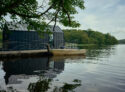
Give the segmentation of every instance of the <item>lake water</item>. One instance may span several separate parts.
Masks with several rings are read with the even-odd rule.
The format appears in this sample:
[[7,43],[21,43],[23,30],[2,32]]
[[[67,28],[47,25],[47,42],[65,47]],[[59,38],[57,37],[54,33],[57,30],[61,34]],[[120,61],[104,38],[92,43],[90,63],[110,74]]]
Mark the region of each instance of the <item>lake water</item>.
[[111,46],[94,48],[88,49],[86,56],[72,57],[57,57],[49,58],[51,57],[35,58],[19,59],[5,60],[0,62],[0,90],[3,90],[11,92],[72,92],[70,91],[79,92],[125,92],[125,45],[114,45],[116,46]]

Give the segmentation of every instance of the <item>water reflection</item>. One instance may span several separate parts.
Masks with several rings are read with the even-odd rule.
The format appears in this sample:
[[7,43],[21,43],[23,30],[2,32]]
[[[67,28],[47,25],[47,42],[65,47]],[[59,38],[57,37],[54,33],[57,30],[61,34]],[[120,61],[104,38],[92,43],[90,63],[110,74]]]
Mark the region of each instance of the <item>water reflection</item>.
[[116,46],[114,45],[110,45],[108,46],[96,46],[92,48],[89,48],[87,52],[87,56],[89,56],[86,58],[91,59],[95,59],[104,58],[111,57],[109,56],[115,54],[115,50]]
[[[5,79],[6,84],[21,83],[18,81],[18,77],[22,79],[23,77],[23,79],[28,78],[27,76],[31,75],[38,75],[42,73],[44,73],[44,75],[49,76],[51,78],[57,77],[55,76],[57,75],[53,73],[56,72],[57,74],[61,73],[64,69],[64,60],[60,60],[59,62],[50,61],[50,58],[49,57],[45,57],[43,58],[34,58],[22,59],[16,60],[10,61],[12,60],[5,62],[4,60],[3,65],[3,69],[6,73],[4,77]],[[24,75],[28,75],[26,76]]]
[[[51,79],[45,79],[47,78],[43,79],[45,78],[40,78],[40,80],[35,83],[30,83],[28,87],[29,92],[44,92],[48,91],[48,90],[50,87],[50,85],[52,81]],[[75,92],[73,90],[78,87],[81,86],[81,81],[77,79],[75,79],[72,84],[67,83],[63,83],[65,84],[61,87],[55,86],[53,90],[50,92],[70,92],[68,91],[73,92]]]
[[125,92],[125,65],[124,58],[125,60],[124,54],[125,50],[125,46],[117,45],[119,46],[109,46],[105,47],[93,48],[88,49],[88,51],[86,55],[86,59],[84,56],[76,57],[55,57],[51,58],[49,57],[37,58],[33,58],[9,60],[3,60],[5,61],[0,63],[0,90],[6,90],[10,92],[14,91],[15,92],[66,92],[112,92]]
[[[37,90],[42,90],[42,92],[44,92],[48,90],[50,83],[52,80],[54,78],[64,70],[65,64],[65,59],[68,57],[56,57],[52,58],[48,57],[44,57],[40,58],[32,58],[16,59],[12,59],[8,60],[8,59],[5,60],[1,63],[2,67],[2,68],[5,73],[4,77],[5,83],[4,87],[2,89],[11,91],[14,90],[20,90],[24,89],[26,91],[27,89],[27,87],[30,92],[40,92],[41,91],[37,91]],[[75,57],[70,57],[70,59],[72,59]],[[57,88],[53,88],[56,90],[57,90]],[[74,84],[71,86],[75,86]],[[76,87],[71,88],[73,89]],[[2,86],[1,83],[0,86]],[[40,86],[41,89],[39,89]],[[60,90],[62,88],[61,86]],[[76,57],[79,58],[81,57]],[[68,85],[67,83],[66,86]],[[58,91],[53,91],[56,92]],[[64,91],[67,92],[69,91]],[[83,56],[82,58],[84,58]],[[35,91],[32,90],[36,90]],[[37,88],[38,86],[38,89]]]

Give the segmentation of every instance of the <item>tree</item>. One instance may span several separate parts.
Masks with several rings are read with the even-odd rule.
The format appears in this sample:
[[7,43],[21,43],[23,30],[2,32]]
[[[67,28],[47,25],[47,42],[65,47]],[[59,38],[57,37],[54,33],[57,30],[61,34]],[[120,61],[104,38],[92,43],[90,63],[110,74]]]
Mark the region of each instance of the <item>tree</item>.
[[[85,8],[84,5],[84,1],[82,0],[0,0],[0,27],[2,28],[5,23],[8,20],[4,17],[9,16],[11,20],[11,21],[21,23],[26,23],[28,25],[28,29],[34,29],[38,31],[44,30],[47,26],[48,25],[52,22],[54,22],[54,28],[57,22],[58,22],[65,26],[72,27],[79,27],[80,25],[76,20],[75,22],[73,15],[78,13],[77,9],[75,8],[79,8],[83,10]],[[39,3],[40,1],[41,3],[41,4]]]
[[105,45],[110,45],[117,44],[118,43],[117,39],[113,36],[112,37],[109,33],[105,34],[97,31],[95,31],[91,29],[85,30],[81,30],[69,29],[71,30],[66,29],[62,31],[64,31],[64,37],[66,42],[70,43],[85,44],[90,44]]

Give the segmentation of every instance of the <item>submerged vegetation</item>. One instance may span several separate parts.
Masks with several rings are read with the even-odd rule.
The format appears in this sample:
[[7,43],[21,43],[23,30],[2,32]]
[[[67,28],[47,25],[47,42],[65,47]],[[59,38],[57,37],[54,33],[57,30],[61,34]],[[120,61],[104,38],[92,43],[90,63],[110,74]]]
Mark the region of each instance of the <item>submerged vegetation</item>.
[[[50,84],[51,86],[52,79],[48,79],[44,78],[46,79],[42,78],[43,79],[39,78],[41,79],[37,82],[35,83],[30,83],[28,88],[29,92],[47,92],[48,90],[49,88],[50,90]],[[69,84],[70,83],[64,83],[62,87],[55,86],[53,90],[53,91],[50,92],[74,92],[74,89],[80,86],[81,86],[81,80],[76,79],[72,81],[74,82]]]
[[[51,89],[50,85],[51,86],[52,85],[52,81],[54,80],[47,78],[40,78],[37,82],[33,83],[30,83],[27,89],[28,92],[48,92],[49,89]],[[81,85],[81,80],[75,79],[75,81],[74,79],[72,83],[65,83],[61,86],[59,87],[58,85],[53,88],[51,92],[75,92],[74,89],[76,89],[76,88],[81,86],[82,84]],[[12,87],[11,88],[10,86],[9,91],[4,90],[0,90],[0,92],[20,92]]]
[[113,36],[112,37],[109,33],[105,34],[100,32],[94,31],[90,29],[86,30],[80,30],[70,29],[66,29],[65,31],[64,29],[64,34],[65,42],[69,43],[84,44],[90,44],[105,45],[113,45],[118,43],[117,39]]
[[51,79],[43,79],[39,78],[41,79],[37,82],[35,83],[30,83],[28,87],[29,92],[46,92],[50,87],[49,86],[51,82]]

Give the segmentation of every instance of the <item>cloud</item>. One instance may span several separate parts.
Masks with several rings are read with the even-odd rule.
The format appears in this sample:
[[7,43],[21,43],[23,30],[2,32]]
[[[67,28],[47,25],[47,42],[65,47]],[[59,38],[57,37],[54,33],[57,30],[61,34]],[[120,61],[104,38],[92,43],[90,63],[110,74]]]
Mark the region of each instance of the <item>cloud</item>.
[[86,29],[90,28],[104,33],[110,33],[115,36],[119,39],[125,38],[125,20],[124,22],[125,16],[125,11],[124,13],[125,7],[125,1],[123,0],[85,0],[85,4],[86,8],[84,11],[78,10],[79,12],[79,14],[75,16],[76,20],[77,20],[81,23],[81,27],[82,29]]

